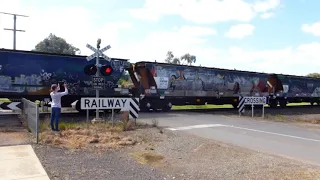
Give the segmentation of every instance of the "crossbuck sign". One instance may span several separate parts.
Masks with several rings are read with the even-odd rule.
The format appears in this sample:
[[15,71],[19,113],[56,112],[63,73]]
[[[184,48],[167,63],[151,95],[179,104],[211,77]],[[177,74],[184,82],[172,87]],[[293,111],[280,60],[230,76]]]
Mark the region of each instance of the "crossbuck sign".
[[101,49],[97,49],[92,46],[88,44],[85,46],[94,52],[95,53],[91,55],[86,58],[88,62],[89,61],[93,59],[93,58],[101,56],[102,57],[106,60],[108,61],[112,60],[109,57],[102,53],[111,48],[111,46],[109,45],[100,50]]
[[254,115],[254,105],[262,105],[262,117],[264,117],[264,105],[267,104],[267,98],[265,97],[244,97],[240,96],[239,99],[239,115],[241,115],[241,113],[245,111],[244,108],[245,105],[251,105],[252,109],[252,118]]

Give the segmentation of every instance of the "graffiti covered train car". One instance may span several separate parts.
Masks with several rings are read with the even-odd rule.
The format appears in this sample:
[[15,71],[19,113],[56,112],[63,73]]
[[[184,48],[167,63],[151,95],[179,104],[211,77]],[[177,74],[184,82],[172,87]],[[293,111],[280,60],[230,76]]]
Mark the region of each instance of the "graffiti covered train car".
[[135,70],[139,76],[142,92],[141,107],[145,109],[158,109],[169,110],[172,105],[201,105],[206,103],[211,104],[231,104],[236,108],[238,105],[238,96],[267,96],[270,107],[275,107],[279,105],[283,107],[292,102],[307,102],[320,104],[320,79],[288,75],[262,73],[243,71],[191,66],[151,62],[137,62],[135,65]]
[[[280,106],[285,107],[287,103],[294,102],[307,102],[320,104],[320,79],[310,78],[299,76],[294,76],[222,69],[150,62],[137,62],[134,66],[124,59],[114,59],[110,62],[101,59],[101,64],[110,65],[113,69],[112,75],[105,76],[106,86],[105,90],[100,91],[100,97],[117,97],[140,96],[140,110],[159,109],[166,111],[171,109],[172,105],[201,105],[206,103],[211,104],[231,104],[237,108],[239,96],[267,96],[271,107]],[[68,84],[69,94],[63,98],[62,106],[67,107],[77,101],[76,105],[77,110],[80,110],[80,101],[78,101],[81,97],[91,97],[95,96],[95,92],[90,81],[92,77],[84,73],[84,67],[96,63],[93,61],[87,61],[85,56],[73,55],[63,55],[35,52],[0,49],[0,98],[18,99],[24,97],[33,101],[40,100],[50,99],[49,93],[51,84],[55,83],[64,82]],[[120,78],[127,69],[134,85],[131,89],[123,89],[119,91],[118,84]]]
[[[42,100],[50,98],[49,94],[51,84],[66,82],[68,85],[69,94],[67,96],[63,97],[62,106],[65,107],[71,106],[72,103],[78,100],[82,97],[90,97],[95,96],[95,91],[92,87],[91,76],[86,75],[84,72],[84,67],[91,64],[95,64],[95,61],[87,61],[85,56],[71,55],[63,55],[24,51],[0,49],[0,98],[18,99],[24,97],[33,101],[38,100],[42,101]],[[124,59],[113,59],[117,61],[112,62],[113,72],[111,76],[105,77],[106,85],[106,89],[100,92],[100,96],[125,96],[129,94],[115,92],[116,85],[124,71],[130,64]],[[101,64],[111,64],[107,61],[100,60]],[[80,105],[78,102],[77,107],[79,111]]]

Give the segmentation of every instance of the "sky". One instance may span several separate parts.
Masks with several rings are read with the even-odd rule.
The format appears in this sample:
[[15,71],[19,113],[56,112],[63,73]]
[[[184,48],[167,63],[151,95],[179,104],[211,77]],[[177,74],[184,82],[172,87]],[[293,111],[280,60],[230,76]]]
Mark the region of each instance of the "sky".
[[[129,0],[70,0],[66,1],[60,0],[0,0],[0,12],[16,13],[29,16],[17,18],[17,28],[27,32],[17,32],[17,50],[32,50],[37,43],[41,41],[52,33],[65,39],[69,43],[81,49],[81,55],[92,55],[92,51],[85,47],[87,43],[95,46],[98,38],[101,38],[101,46],[112,46],[105,54],[110,57],[130,59],[130,62],[151,61],[164,62],[167,51],[172,51],[175,56],[179,57],[186,53],[194,54],[197,60],[195,64],[201,66],[284,74],[301,75],[320,71],[320,0],[314,0]],[[13,32],[3,30],[3,28],[13,28],[13,16],[0,14],[0,48],[13,49]]]

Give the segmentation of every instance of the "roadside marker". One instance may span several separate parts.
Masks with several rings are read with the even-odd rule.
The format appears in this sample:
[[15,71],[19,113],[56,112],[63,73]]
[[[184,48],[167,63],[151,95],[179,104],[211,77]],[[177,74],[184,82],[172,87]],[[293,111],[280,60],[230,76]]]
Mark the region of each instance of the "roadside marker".
[[202,124],[204,125],[199,125],[187,126],[183,127],[171,128],[166,128],[173,131],[184,130],[194,129],[203,128],[218,127],[222,127],[227,125],[217,124]]

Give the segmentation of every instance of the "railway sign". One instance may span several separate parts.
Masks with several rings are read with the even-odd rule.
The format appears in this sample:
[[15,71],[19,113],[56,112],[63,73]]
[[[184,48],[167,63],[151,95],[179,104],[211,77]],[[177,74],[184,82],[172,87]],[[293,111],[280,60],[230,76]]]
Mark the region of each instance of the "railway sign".
[[98,90],[103,90],[105,87],[105,79],[106,78],[102,77],[93,76],[92,79],[92,85],[93,89]]
[[253,105],[251,104],[258,105],[263,105],[267,103],[267,98],[265,97],[244,97],[244,104],[249,105]]
[[87,60],[88,61],[89,61],[95,58],[100,56],[104,58],[105,60],[110,61],[111,59],[107,56],[104,54],[102,53],[111,48],[111,46],[109,45],[101,49],[97,49],[92,46],[88,44],[85,46],[94,52],[95,53],[91,55],[86,58]]
[[21,110],[22,108],[22,103],[20,102],[0,102],[0,108],[4,110]]
[[245,105],[251,105],[252,109],[252,118],[254,115],[254,105],[262,105],[262,117],[264,117],[264,105],[267,104],[267,98],[265,97],[244,97],[240,96],[239,99],[239,114],[241,117],[241,113],[242,113],[246,110],[244,109]]
[[103,109],[121,109],[121,111],[129,111],[129,117],[130,119],[134,119],[138,118],[139,108],[139,98],[81,98],[81,108],[82,110]]

